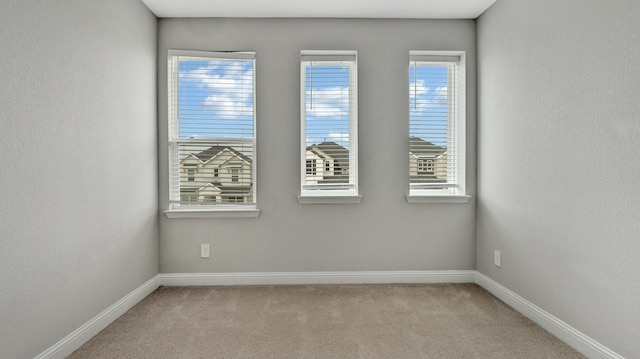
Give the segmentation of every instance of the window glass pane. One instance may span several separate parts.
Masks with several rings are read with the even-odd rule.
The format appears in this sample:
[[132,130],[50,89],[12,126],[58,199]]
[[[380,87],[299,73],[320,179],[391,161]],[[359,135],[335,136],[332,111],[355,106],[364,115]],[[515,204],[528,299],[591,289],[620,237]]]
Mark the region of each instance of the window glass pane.
[[223,59],[188,56],[171,56],[170,93],[170,147],[171,197],[172,207],[187,206],[217,206],[227,203],[255,203],[254,182],[255,165],[254,108],[254,61],[243,59]]
[[253,61],[213,60],[203,60],[181,59],[179,63],[178,106],[179,128],[179,137],[232,137],[253,138],[253,121],[254,114],[253,103]]
[[252,144],[228,142],[191,142],[178,144],[178,153],[180,173],[179,184],[180,198],[187,198],[187,201],[181,200],[180,205],[214,205],[216,201],[211,201],[212,196],[232,197],[241,196],[248,198],[248,202],[253,202],[253,162],[251,158],[253,148]]
[[313,161],[313,168],[307,171],[305,184],[344,183],[349,183],[349,178],[341,173],[334,173],[316,170],[316,163],[325,161],[345,163],[344,167],[348,172],[349,159],[350,105],[350,69],[348,65],[325,65],[321,63],[311,62],[305,66],[306,78],[306,87],[305,91],[306,101],[306,134],[307,158],[312,157],[309,161]]
[[465,84],[464,53],[446,52],[410,51],[409,75],[409,179],[410,195],[457,194],[465,194],[464,169],[465,114],[464,93]]
[[410,81],[409,85],[410,101],[410,182],[432,184],[447,183],[447,152],[449,144],[449,111],[450,107],[449,86],[449,75],[450,67],[445,65],[432,65],[413,62],[410,66],[409,71]]
[[334,54],[313,52],[309,54],[302,53],[302,74],[303,82],[302,95],[303,147],[303,158],[302,195],[322,195],[342,191],[339,195],[357,195],[357,173],[356,169],[357,147],[355,135],[357,118],[356,61],[355,52]]

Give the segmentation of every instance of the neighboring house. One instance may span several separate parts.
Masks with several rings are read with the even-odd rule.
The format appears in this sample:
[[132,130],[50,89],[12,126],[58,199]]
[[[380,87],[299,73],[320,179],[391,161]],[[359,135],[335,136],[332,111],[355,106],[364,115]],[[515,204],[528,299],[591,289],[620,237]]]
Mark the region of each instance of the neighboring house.
[[447,179],[447,152],[445,148],[424,140],[418,137],[410,136],[410,143],[409,155],[410,183],[446,183]]
[[334,142],[323,142],[319,144],[314,144],[306,148],[306,184],[311,185],[318,184],[349,183],[349,151],[342,146]]
[[[306,148],[306,184],[311,185],[317,184],[348,183],[349,179],[349,153],[347,149],[334,142],[323,142],[319,144],[314,144]],[[417,137],[411,136],[410,141],[409,159],[410,169],[410,183],[447,183],[447,149]]]
[[252,159],[229,146],[213,146],[201,152],[187,155],[180,160],[180,191],[182,204],[246,203],[253,203]]

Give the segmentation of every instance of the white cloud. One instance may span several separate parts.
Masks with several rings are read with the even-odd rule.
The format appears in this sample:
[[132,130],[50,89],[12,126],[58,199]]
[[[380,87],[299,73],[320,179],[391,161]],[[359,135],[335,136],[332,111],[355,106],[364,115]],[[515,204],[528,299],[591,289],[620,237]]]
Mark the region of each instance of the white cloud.
[[335,86],[331,87],[308,89],[306,93],[307,131],[306,145],[317,144],[324,142],[334,142],[346,147],[348,146],[349,140],[348,130],[349,126],[350,95],[348,87]]
[[314,117],[349,117],[349,91],[348,87],[330,87],[332,88],[327,88],[308,90],[306,92],[306,109],[307,113],[311,113]]
[[[423,80],[417,80],[417,82],[411,82],[409,87],[411,102],[411,107],[410,109],[412,116],[421,116],[427,114],[435,109],[439,109],[440,110],[448,108],[447,93],[447,86],[425,86]],[[414,102],[417,97],[417,107],[414,107]]]
[[347,143],[349,140],[349,133],[340,133],[330,132],[328,135],[330,141],[341,143]]
[[222,62],[218,61],[212,61],[207,64],[209,65],[196,68],[190,71],[182,72],[180,75],[182,80],[187,80],[195,85],[203,93],[195,94],[196,98],[202,98],[201,104],[214,110],[217,118],[228,119],[234,119],[246,116],[252,114],[253,86],[253,69],[244,62],[229,62],[225,61],[225,65],[221,66]]
[[425,80],[416,80],[418,81],[410,82],[409,86],[410,96],[419,96],[424,94],[428,92],[429,88],[424,85]]

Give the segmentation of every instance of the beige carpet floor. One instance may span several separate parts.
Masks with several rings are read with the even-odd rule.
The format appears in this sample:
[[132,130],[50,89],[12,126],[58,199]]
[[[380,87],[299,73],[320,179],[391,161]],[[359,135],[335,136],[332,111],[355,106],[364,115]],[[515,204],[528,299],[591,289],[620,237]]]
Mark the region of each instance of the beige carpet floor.
[[429,285],[329,285],[206,287],[161,287],[72,354],[70,358],[373,358],[509,358],[585,358],[571,348],[475,284],[434,284]]

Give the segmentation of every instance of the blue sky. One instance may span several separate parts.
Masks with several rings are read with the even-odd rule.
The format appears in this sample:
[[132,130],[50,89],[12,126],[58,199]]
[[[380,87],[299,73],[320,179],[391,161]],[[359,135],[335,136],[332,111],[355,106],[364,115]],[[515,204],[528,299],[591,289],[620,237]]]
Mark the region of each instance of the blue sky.
[[335,142],[347,148],[349,147],[349,103],[350,99],[349,76],[349,65],[325,65],[319,66],[315,64],[305,67],[306,86],[305,90],[306,104],[306,146],[323,142]]
[[213,60],[215,61],[181,61],[179,65],[179,102],[180,136],[185,137],[193,136],[236,137],[253,138],[253,103],[254,99],[253,86],[253,61],[245,61]]
[[416,66],[412,63],[409,69],[409,83],[410,135],[419,137],[425,140],[441,146],[446,147],[447,143],[447,129],[449,105],[447,100],[448,80],[448,68],[445,66]]
[[[253,69],[253,61],[242,61],[216,60],[214,61],[181,61],[179,66],[180,80],[179,90],[180,96],[179,103],[180,137],[198,136],[233,137],[253,137]],[[349,132],[349,67],[344,65],[306,67],[307,84],[305,89],[306,97],[307,145],[331,140],[348,148]],[[448,105],[446,101],[448,70],[446,66],[414,66],[409,66],[409,79],[410,135],[419,137],[442,146],[446,146],[446,129],[448,114]],[[313,74],[313,81],[309,78]]]

